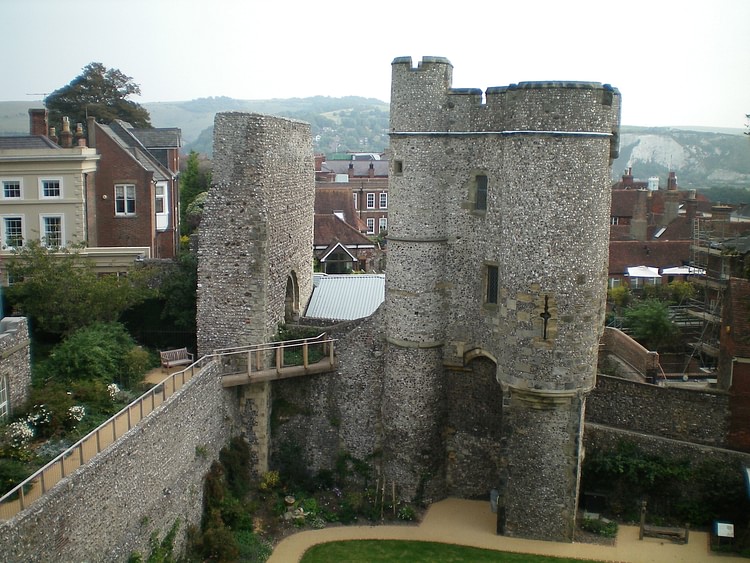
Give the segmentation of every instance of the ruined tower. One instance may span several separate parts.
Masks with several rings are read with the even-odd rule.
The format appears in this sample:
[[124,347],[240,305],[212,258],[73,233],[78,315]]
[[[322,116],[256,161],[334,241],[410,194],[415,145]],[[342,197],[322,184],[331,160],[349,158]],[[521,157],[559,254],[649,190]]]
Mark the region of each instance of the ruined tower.
[[586,82],[529,82],[482,90],[452,88],[452,64],[443,57],[425,57],[415,68],[408,57],[392,61],[390,208],[386,301],[387,342],[383,410],[383,446],[385,475],[399,483],[405,496],[444,496],[459,456],[447,456],[464,437],[447,423],[456,411],[474,409],[467,399],[447,400],[447,380],[469,378],[477,363],[493,365],[499,393],[490,417],[496,418],[500,436],[482,452],[496,464],[497,473],[487,477],[487,489],[498,489],[498,531],[508,535],[560,540],[573,538],[582,451],[581,446],[585,398],[595,383],[597,349],[605,312],[610,198],[610,166],[618,145],[620,94],[608,85]]
[[[229,112],[216,114],[214,128],[214,169],[213,182],[206,201],[199,236],[197,306],[198,355],[209,354],[219,348],[265,343],[275,340],[279,324],[296,320],[312,291],[312,262],[314,183],[314,163],[309,123],[259,114]],[[261,474],[269,469],[271,385],[266,382],[243,386],[239,396],[245,434],[250,442],[255,472]]]

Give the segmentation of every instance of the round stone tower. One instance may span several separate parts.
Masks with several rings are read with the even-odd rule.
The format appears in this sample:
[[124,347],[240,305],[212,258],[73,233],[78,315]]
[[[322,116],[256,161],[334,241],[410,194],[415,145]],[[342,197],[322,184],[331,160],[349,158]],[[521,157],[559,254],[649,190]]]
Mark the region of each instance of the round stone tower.
[[501,418],[502,437],[487,455],[496,457],[500,472],[488,477],[487,490],[498,490],[498,531],[505,534],[558,540],[573,538],[578,489],[585,397],[595,384],[598,342],[603,326],[607,274],[611,160],[617,154],[620,96],[611,86],[587,82],[533,82],[485,90],[451,88],[452,66],[446,59],[430,57],[413,67],[409,58],[396,58],[392,65],[390,215],[386,305],[388,341],[384,406],[385,467],[405,491],[439,496],[448,462],[443,441],[449,432],[441,424],[449,410],[473,408],[469,405],[447,405],[443,393],[446,370],[468,372],[477,356],[493,360],[502,396],[494,415]]

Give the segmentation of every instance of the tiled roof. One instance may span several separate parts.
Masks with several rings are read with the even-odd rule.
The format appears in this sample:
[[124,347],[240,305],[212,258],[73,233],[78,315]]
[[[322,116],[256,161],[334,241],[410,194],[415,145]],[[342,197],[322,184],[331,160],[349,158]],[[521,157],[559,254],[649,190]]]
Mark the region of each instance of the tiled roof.
[[317,247],[326,247],[336,240],[347,246],[358,245],[367,245],[374,246],[371,240],[356,229],[335,215],[331,214],[320,214],[316,213],[314,216],[314,245]]
[[689,262],[691,255],[690,247],[692,240],[680,240],[678,241],[610,241],[609,248],[609,275],[621,275],[625,273],[628,267],[645,265],[661,269],[670,267],[679,266]]
[[316,276],[316,284],[305,314],[309,318],[343,321],[367,317],[374,313],[384,300],[385,294],[385,275],[351,274],[349,275],[326,275]]
[[182,146],[181,139],[181,129],[177,128],[153,128],[151,129],[132,129],[131,132],[144,146],[150,149],[163,148],[178,148]]
[[61,147],[43,135],[37,135],[35,136],[8,136],[0,137],[0,149],[45,149],[54,148],[59,149]]
[[379,177],[387,177],[389,172],[389,160],[367,161],[356,161],[336,160],[324,161],[320,170],[324,172],[331,172],[337,174],[347,174],[349,169],[349,164],[353,165],[354,176],[361,177],[368,177],[371,163],[374,171],[374,176]]
[[120,120],[116,120],[109,125],[99,124],[101,130],[117,143],[137,161],[146,170],[153,172],[155,180],[166,180],[170,178],[171,174],[148,150],[132,133],[133,129],[128,123]]

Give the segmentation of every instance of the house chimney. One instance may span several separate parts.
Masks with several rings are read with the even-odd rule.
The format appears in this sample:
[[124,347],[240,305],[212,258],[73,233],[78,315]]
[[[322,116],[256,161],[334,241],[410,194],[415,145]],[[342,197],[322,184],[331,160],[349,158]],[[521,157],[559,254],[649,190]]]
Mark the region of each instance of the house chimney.
[[82,123],[77,123],[76,128],[75,134],[74,136],[76,140],[76,146],[81,147],[86,147],[86,140],[83,131],[83,127]]
[[667,190],[670,191],[675,191],[678,189],[677,185],[677,181],[676,174],[673,170],[672,172],[669,172],[669,174],[667,182]]
[[627,189],[631,187],[632,187],[633,184],[632,167],[628,167],[627,172],[622,177],[622,184],[623,188]]
[[72,143],[73,135],[70,129],[69,117],[63,117],[63,128],[60,135],[61,140],[60,145],[64,148],[72,148]]
[[647,229],[648,225],[647,214],[647,200],[651,193],[646,190],[636,190],[636,200],[630,226],[630,234],[634,240],[645,241],[647,236]]
[[32,109],[28,109],[30,118],[30,135],[37,136],[48,136],[48,113],[46,109]]
[[677,184],[677,180],[675,172],[670,172],[667,181],[667,190],[664,196],[664,214],[662,218],[662,226],[665,226],[679,216],[679,194]]
[[352,178],[354,175],[354,166],[353,162],[350,162],[348,166],[348,174],[349,178]]
[[374,163],[372,162],[370,162],[368,172],[368,176],[369,178],[373,178],[375,176],[374,167]]
[[696,196],[696,190],[693,189],[688,192],[688,198],[685,202],[685,208],[686,218],[690,220],[695,219],[697,212],[697,206],[698,204]]
[[58,142],[58,138],[56,132],[56,128],[54,127],[50,127],[49,130],[49,136],[50,140],[57,144]]

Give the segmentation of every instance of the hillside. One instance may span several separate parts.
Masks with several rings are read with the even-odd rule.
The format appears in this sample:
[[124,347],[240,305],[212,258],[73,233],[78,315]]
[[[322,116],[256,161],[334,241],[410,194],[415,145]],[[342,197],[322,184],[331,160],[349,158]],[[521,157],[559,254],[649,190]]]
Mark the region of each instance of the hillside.
[[[181,102],[163,102],[142,104],[149,111],[154,127],[181,127],[186,152],[192,150],[211,156],[213,119],[216,113],[227,111],[257,112],[302,120],[311,123],[314,152],[329,154],[348,151],[384,151],[388,145],[389,104],[376,99],[357,97],[336,98],[317,96],[306,98],[255,100],[240,100],[224,97],[213,97]],[[664,185],[669,171],[676,171],[680,188],[749,188],[750,184],[750,140],[741,130],[696,130],[688,128],[653,128],[622,126],[619,155],[612,168],[613,179],[618,179],[628,167],[632,167],[634,177],[644,180],[651,176],[658,176]],[[41,102],[0,102],[0,135],[28,133],[28,108],[41,106]]]

